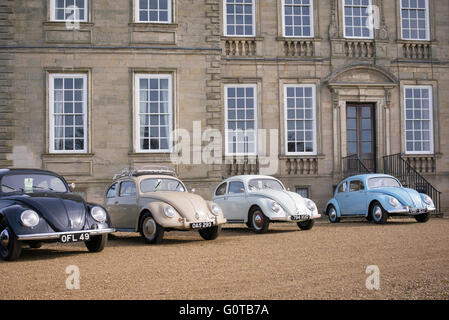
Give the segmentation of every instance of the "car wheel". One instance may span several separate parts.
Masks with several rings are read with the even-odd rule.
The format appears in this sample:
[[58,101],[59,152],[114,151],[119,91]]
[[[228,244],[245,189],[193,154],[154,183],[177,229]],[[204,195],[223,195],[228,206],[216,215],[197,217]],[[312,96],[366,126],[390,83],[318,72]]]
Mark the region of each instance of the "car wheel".
[[86,241],[85,244],[89,252],[100,252],[103,250],[107,243],[108,238],[107,234],[102,234],[104,235],[92,236],[89,241]]
[[42,243],[40,242],[33,242],[29,243],[30,248],[34,249],[38,249],[42,247]]
[[201,237],[205,240],[215,240],[219,235],[221,233],[222,227],[221,225],[217,226],[199,230],[199,233]]
[[22,247],[22,243],[17,238],[13,231],[9,227],[5,227],[0,233],[0,253],[2,260],[13,261],[18,259],[21,253]]
[[340,221],[340,216],[339,218],[336,210],[335,207],[331,205],[328,209],[327,212],[329,220],[332,223],[339,223]]
[[298,227],[302,230],[309,230],[313,228],[315,221],[311,219],[306,221],[297,222]]
[[269,220],[259,208],[255,208],[253,209],[252,209],[249,216],[249,220],[251,227],[251,228],[255,233],[259,233],[259,234],[268,232],[269,226],[270,221]]
[[426,212],[428,213],[418,214],[420,215],[415,215],[415,217],[416,221],[420,223],[424,223],[428,221],[430,218],[430,213]]
[[156,221],[148,211],[147,213],[146,213],[142,216],[140,226],[140,232],[146,243],[151,244],[157,244],[161,242],[163,238],[164,234],[164,228],[156,222]]
[[371,216],[373,221],[377,224],[384,224],[386,223],[388,218],[388,214],[378,202],[377,202],[373,204],[371,208]]

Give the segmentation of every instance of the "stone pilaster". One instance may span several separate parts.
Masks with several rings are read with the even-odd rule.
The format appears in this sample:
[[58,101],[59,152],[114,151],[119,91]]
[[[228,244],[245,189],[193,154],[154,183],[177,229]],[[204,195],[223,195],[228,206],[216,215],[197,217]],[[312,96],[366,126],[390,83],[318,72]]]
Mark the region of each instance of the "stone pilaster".
[[7,46],[12,44],[13,40],[12,22],[13,8],[14,0],[5,0],[0,3],[0,46],[4,48],[0,48],[0,168],[12,166],[12,161],[8,160],[8,156],[12,151],[11,141],[13,138],[13,132],[14,124],[13,115],[14,117],[12,100],[13,54],[6,51]]
[[[218,50],[207,56],[206,85],[206,123],[207,129],[215,129],[221,131],[222,127],[221,82],[221,51]],[[205,39],[207,44],[214,48],[219,49],[221,48],[220,29],[220,0],[204,0],[206,7],[206,16],[208,20],[205,30]],[[211,165],[207,175],[211,178],[220,178],[222,170],[220,165]]]

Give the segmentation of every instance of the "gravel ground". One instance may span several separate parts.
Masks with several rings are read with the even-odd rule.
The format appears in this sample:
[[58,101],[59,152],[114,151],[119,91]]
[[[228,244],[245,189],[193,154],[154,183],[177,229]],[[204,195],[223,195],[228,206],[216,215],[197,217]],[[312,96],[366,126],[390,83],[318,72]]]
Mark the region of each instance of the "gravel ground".
[[[226,226],[218,239],[211,242],[203,241],[196,232],[176,232],[166,233],[164,243],[156,246],[145,245],[137,233],[118,233],[110,237],[109,245],[102,253],[90,254],[82,244],[68,245],[48,244],[39,249],[24,249],[20,260],[15,262],[0,262],[0,299],[449,299],[449,218],[431,220],[425,224],[419,224],[410,219],[394,219],[383,227],[359,220],[355,221],[345,220],[336,226],[320,220],[311,231],[299,231],[295,224],[276,224],[270,226],[270,233],[257,236],[243,226]],[[79,266],[81,277],[79,290],[66,290],[66,268],[69,264]],[[380,270],[380,290],[366,290],[365,281],[368,276],[365,272],[368,265],[377,265]]]

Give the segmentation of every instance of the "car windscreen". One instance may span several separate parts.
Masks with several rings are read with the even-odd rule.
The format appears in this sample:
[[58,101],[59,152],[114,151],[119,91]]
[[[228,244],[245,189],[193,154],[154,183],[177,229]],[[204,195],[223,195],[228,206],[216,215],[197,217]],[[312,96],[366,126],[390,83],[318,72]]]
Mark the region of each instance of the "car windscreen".
[[253,179],[249,181],[248,185],[249,191],[254,191],[268,189],[274,190],[283,191],[284,189],[283,185],[278,181],[273,179]]
[[0,183],[2,193],[13,193],[17,192],[28,193],[33,193],[45,191],[58,192],[65,193],[63,192],[68,192],[66,185],[59,177],[51,175],[41,174],[11,174],[3,177]]
[[184,186],[181,182],[181,181],[174,179],[164,179],[153,178],[149,179],[146,179],[140,182],[140,188],[142,193],[148,192],[163,191],[169,191],[184,192],[186,191]]
[[368,187],[371,189],[375,188],[392,187],[401,187],[400,183],[395,179],[390,177],[375,177],[377,178],[372,178],[368,179]]

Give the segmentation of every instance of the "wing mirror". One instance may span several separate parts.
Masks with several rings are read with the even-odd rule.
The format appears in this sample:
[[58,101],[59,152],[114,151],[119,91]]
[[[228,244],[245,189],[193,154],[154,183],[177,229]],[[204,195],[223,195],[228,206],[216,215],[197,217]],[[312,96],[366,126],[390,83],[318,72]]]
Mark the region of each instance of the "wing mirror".
[[291,191],[290,188],[287,188],[287,191]]
[[75,183],[71,183],[69,186],[73,192],[74,188],[75,190],[76,184]]
[[192,193],[195,193],[196,191],[195,187],[194,189],[193,187],[191,190]]

